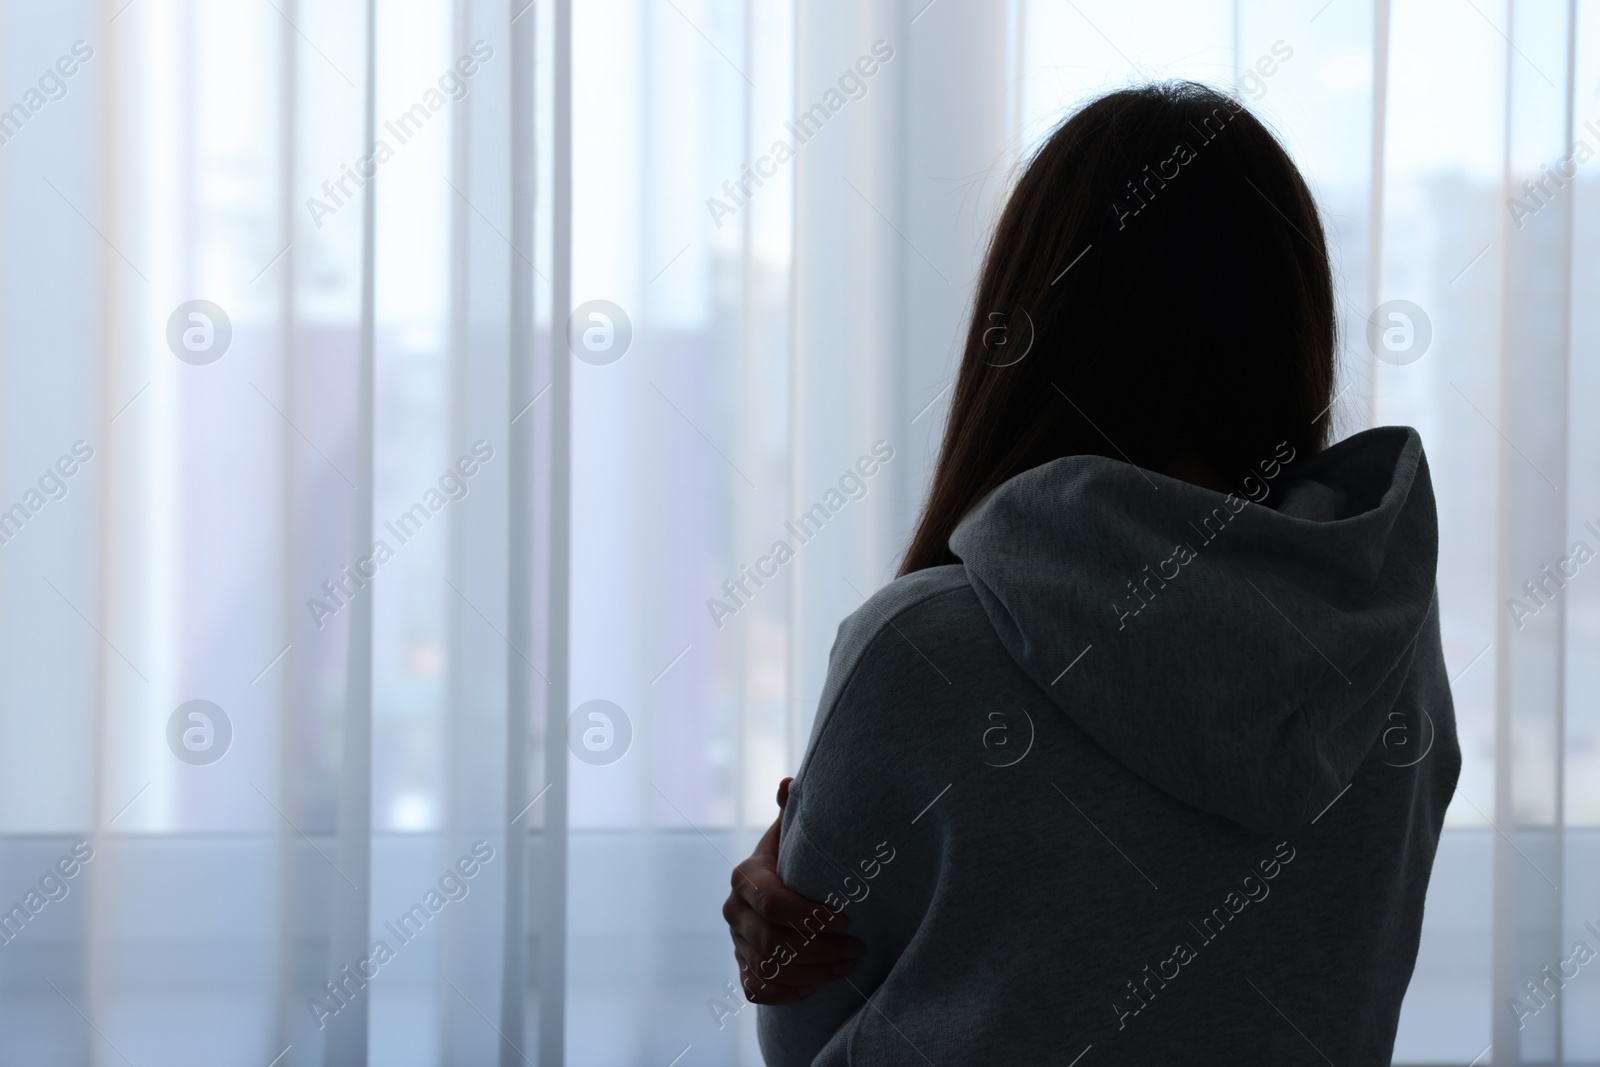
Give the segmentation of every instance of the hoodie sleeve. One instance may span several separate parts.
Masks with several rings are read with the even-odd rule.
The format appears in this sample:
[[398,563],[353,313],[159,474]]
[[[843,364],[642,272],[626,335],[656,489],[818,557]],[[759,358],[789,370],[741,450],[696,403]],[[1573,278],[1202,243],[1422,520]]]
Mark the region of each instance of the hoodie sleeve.
[[771,1067],[848,1062],[854,1023],[877,1010],[870,999],[898,963],[928,911],[943,844],[934,817],[915,822],[918,811],[946,783],[932,754],[921,749],[940,746],[918,723],[918,712],[949,689],[915,646],[933,647],[921,631],[940,610],[925,611],[941,593],[970,592],[958,568],[939,568],[922,578],[898,580],[842,624],[830,657],[829,672],[807,753],[788,797],[780,838],[778,874],[791,889],[847,916],[846,932],[864,942],[867,951],[847,978],[822,984],[803,1002],[759,1008],[758,1029],[763,1054]]
[[[829,1045],[848,1046],[849,1023],[862,1011],[871,1011],[868,1000],[905,950],[905,940],[897,934],[900,926],[887,902],[888,877],[898,853],[888,841],[852,867],[833,857],[807,830],[792,793],[784,821],[780,851],[779,874],[790,888],[846,915],[850,922],[845,932],[864,941],[868,951],[848,978],[819,985],[808,999],[789,1005],[760,1007],[758,1015],[758,1033],[763,1054],[769,1067],[806,1067]],[[802,931],[793,938],[795,949],[806,941]]]

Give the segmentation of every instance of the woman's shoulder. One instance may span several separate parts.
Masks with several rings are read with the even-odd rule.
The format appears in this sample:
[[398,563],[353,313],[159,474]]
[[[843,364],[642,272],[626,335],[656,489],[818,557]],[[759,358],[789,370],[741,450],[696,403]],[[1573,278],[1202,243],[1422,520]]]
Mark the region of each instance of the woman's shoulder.
[[852,743],[884,733],[895,734],[913,725],[925,732],[941,717],[940,708],[966,706],[974,684],[993,677],[996,671],[1014,673],[1018,670],[998,639],[963,567],[958,564],[929,568],[898,578],[877,591],[841,623],[829,659],[828,672],[818,704],[801,778],[817,749],[849,735]]
[[925,568],[897,578],[880,588],[864,601],[862,606],[842,621],[839,630],[839,640],[849,637],[869,637],[887,628],[891,620],[898,620],[902,615],[925,616],[949,610],[950,595],[971,589],[971,584],[965,567],[959,563]]
[[860,607],[841,621],[829,657],[828,677],[821,704],[824,709],[845,687],[867,657],[876,651],[874,646],[897,633],[907,640],[912,629],[929,641],[941,643],[969,633],[974,623],[982,620],[982,608],[976,598],[965,568],[960,563],[927,568],[897,578],[870,595]]

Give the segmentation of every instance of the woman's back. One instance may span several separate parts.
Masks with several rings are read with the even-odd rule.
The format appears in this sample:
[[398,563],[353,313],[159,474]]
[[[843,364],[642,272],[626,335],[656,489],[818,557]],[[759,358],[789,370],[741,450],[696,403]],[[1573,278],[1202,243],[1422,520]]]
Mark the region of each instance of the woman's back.
[[1069,456],[1011,478],[967,517],[949,543],[960,564],[921,569],[884,588],[841,626],[810,747],[785,809],[779,871],[789,888],[842,910],[868,951],[847,981],[823,984],[803,1003],[761,1010],[762,1048],[770,1064],[1052,1062],[1386,1063],[1416,950],[1429,869],[1460,762],[1433,598],[1437,534],[1432,490],[1417,434],[1393,427],[1366,432],[1291,466],[1287,455],[1263,456],[1256,483],[1270,508],[1097,456]]

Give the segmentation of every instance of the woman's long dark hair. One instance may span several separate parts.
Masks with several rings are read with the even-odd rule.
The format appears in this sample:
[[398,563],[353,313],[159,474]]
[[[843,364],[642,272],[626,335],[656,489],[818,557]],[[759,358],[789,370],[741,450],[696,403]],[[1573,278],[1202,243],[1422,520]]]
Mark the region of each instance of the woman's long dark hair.
[[947,544],[958,523],[990,490],[1023,471],[1066,455],[1099,455],[1162,471],[1181,453],[1196,458],[1233,486],[1286,440],[1303,457],[1326,445],[1335,343],[1334,294],[1322,227],[1311,193],[1281,144],[1235,100],[1200,84],[1174,83],[1112,92],[1080,109],[1055,130],[1028,165],[1002,214],[986,255],[939,458],[927,502],[899,573],[957,561]]

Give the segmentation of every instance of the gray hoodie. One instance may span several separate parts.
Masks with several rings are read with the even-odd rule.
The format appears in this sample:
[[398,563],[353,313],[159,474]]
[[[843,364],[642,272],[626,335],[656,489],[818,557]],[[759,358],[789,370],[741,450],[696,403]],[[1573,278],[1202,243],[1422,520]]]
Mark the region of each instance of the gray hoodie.
[[759,1035],[769,1066],[1162,1063],[1387,1064],[1417,948],[1430,866],[1461,762],[1438,628],[1435,501],[1419,436],[1408,427],[1367,430],[1298,463],[1286,446],[1231,496],[1100,457],[1065,457],[1008,480],[964,520],[950,541],[961,564],[926,569],[893,581],[841,624],[810,742],[784,813],[778,872],[791,888],[845,914],[868,950],[849,979],[825,984],[800,1004],[759,1009]]

